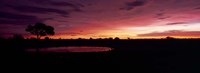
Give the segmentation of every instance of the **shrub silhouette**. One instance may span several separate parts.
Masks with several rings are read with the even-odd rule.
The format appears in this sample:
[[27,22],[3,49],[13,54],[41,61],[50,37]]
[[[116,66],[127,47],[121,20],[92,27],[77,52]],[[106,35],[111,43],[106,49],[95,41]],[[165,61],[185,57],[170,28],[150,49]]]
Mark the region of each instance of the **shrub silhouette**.
[[18,34],[14,34],[13,37],[14,40],[23,40],[24,38],[22,35]]
[[114,40],[120,40],[120,38],[119,37],[115,37]]
[[174,37],[168,36],[167,35],[166,39],[176,39]]
[[48,37],[43,38],[46,40],[47,40],[51,39]]
[[34,35],[36,35],[37,39],[40,39],[42,36],[53,35],[55,34],[54,29],[52,26],[49,26],[43,23],[37,23],[34,25],[27,25],[29,26],[25,29],[28,33],[29,32]]

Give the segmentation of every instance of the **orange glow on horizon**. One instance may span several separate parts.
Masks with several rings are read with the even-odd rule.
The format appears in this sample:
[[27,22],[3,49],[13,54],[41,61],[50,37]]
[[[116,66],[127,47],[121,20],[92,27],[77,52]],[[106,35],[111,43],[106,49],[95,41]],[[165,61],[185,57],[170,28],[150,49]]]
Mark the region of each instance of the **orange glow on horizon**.
[[[129,39],[127,38],[132,39],[163,39],[167,37],[169,37],[167,36],[147,36],[143,37],[135,36],[130,37],[126,36],[128,37],[121,36],[123,37],[118,36],[112,37],[113,36],[101,37],[97,37],[83,36],[73,36],[75,37],[64,35],[58,35],[60,36],[55,35],[53,36],[44,36],[40,39],[45,39],[43,38],[48,37],[52,39],[76,39],[80,38],[85,39],[91,39],[89,38],[97,39],[101,38],[104,39],[109,38],[113,38],[114,40],[115,37],[119,37],[121,39]],[[192,38],[190,39],[200,38],[200,36],[198,36],[168,36],[174,38],[179,39],[187,39]],[[29,37],[25,37],[28,38],[35,38],[35,36],[31,36]]]

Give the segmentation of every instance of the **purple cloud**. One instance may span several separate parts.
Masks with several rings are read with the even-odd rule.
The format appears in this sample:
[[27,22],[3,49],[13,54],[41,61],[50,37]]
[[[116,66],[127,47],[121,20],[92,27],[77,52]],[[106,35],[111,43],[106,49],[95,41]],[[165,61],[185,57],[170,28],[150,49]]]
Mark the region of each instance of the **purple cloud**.
[[119,9],[126,10],[131,10],[135,8],[135,7],[139,7],[145,5],[146,3],[146,1],[142,0],[137,0],[135,1],[126,3],[126,7],[122,8]]
[[59,7],[65,7],[65,6],[73,8],[74,11],[82,11],[81,8],[82,7],[84,7],[84,5],[79,3],[74,3],[61,1],[54,1],[42,0],[44,1],[38,0],[30,0],[36,3],[48,5]]
[[171,18],[171,16],[166,16],[165,12],[161,11],[163,12],[160,12],[155,14],[155,18],[159,19],[160,20]]
[[0,20],[0,24],[15,24],[19,25],[28,24],[30,23],[42,21],[42,19],[40,19],[35,16],[30,15],[26,15],[15,13],[4,12],[0,11],[0,17],[1,15]]
[[19,6],[21,5],[16,6],[12,5],[8,5],[8,7],[12,8],[18,11],[23,12],[36,13],[48,13],[52,12],[57,13],[63,15],[68,15],[69,13],[69,12],[62,10],[50,8],[37,7],[33,6],[21,6],[23,5]]

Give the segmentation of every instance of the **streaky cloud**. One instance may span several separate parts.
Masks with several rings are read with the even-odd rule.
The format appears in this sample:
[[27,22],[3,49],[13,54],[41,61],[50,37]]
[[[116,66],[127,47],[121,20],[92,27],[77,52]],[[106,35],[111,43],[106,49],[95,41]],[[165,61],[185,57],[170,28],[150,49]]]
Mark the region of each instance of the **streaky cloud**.
[[38,19],[34,16],[30,15],[26,15],[15,13],[8,12],[0,11],[0,15],[1,17],[0,18],[13,19],[28,19],[26,20],[31,19]]
[[30,6],[26,5],[26,6],[21,5],[15,6],[17,5],[13,6],[15,5],[9,5],[7,6],[18,11],[22,12],[35,13],[39,13],[43,14],[44,13],[48,13],[52,12],[57,13],[63,15],[68,15],[69,13],[69,12],[62,10],[50,8],[38,7],[34,6]]
[[32,15],[28,15],[16,13],[6,12],[0,11],[0,17],[1,15],[0,20],[0,25],[8,24],[15,25],[26,25],[31,23],[43,21],[43,20],[37,17]]
[[143,37],[150,37],[163,36],[200,36],[200,31],[190,31],[176,30],[168,30],[170,31],[159,32],[155,32],[143,34],[139,34],[136,36]]
[[144,6],[145,5],[147,1],[143,0],[137,0],[135,1],[126,3],[126,7],[122,8],[119,9],[122,10],[131,10],[135,8],[136,7]]
[[165,25],[175,25],[186,24],[188,22],[176,22],[172,23],[168,23]]
[[59,1],[54,1],[42,0],[44,1],[38,0],[30,0],[36,3],[42,4],[49,5],[57,7],[69,7],[73,8],[74,11],[82,11],[81,8],[81,7],[85,7],[86,6],[80,3],[75,2],[71,3],[73,2]]

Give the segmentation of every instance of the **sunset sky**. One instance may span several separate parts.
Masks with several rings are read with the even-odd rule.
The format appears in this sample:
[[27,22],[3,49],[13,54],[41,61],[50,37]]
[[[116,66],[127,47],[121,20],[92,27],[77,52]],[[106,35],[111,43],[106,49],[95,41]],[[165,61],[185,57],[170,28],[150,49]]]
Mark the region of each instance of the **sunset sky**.
[[0,37],[6,38],[10,37],[14,34],[21,34],[26,37],[32,37],[29,33],[24,30],[28,25],[33,24],[37,22],[42,22],[55,28],[55,35],[49,37],[56,38],[91,38],[89,37],[96,38],[104,38],[113,37],[128,38],[126,37],[135,38],[159,38],[168,36],[188,38],[188,37],[193,38],[200,38],[200,0],[0,0]]

